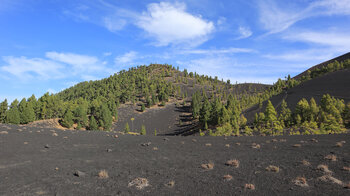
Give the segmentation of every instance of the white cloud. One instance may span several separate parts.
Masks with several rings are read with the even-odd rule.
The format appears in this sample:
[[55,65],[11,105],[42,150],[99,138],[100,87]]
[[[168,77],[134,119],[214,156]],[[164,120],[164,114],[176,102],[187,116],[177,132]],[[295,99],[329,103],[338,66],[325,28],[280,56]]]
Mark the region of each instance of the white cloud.
[[188,44],[191,46],[196,46],[206,41],[215,28],[213,22],[209,22],[205,20],[200,16],[196,16],[186,12],[186,5],[182,3],[177,3],[173,4],[165,2],[155,3],[149,4],[147,12],[143,12],[142,16],[140,16],[138,21],[136,25],[141,28],[148,33],[148,35],[156,39],[156,46],[166,46],[170,44]]
[[96,77],[102,74],[102,75],[111,74],[112,70],[106,67],[106,62],[100,61],[97,57],[77,54],[72,53],[68,53],[46,52],[46,58],[34,58],[20,57],[6,56],[2,58],[6,65],[0,66],[0,71],[1,77],[6,79],[7,73],[9,73],[19,78],[24,80],[31,79],[55,79],[71,77],[79,77],[83,79],[93,79],[93,75],[96,79]]
[[280,73],[280,70],[275,71],[275,67],[270,67],[266,66],[263,71],[261,68],[254,65],[248,65],[246,62],[244,66],[240,63],[238,63],[236,58],[223,55],[218,55],[214,56],[207,56],[202,58],[194,59],[187,61],[178,61],[177,64],[185,66],[190,71],[197,72],[198,74],[202,74],[210,76],[218,76],[219,79],[223,78],[225,80],[230,79],[232,83],[236,82],[242,83],[249,82],[266,83],[271,84],[277,80],[277,76],[271,76],[276,72]]
[[316,63],[315,61],[319,62],[327,60],[332,58],[335,56],[335,52],[332,52],[328,49],[308,49],[304,50],[292,50],[285,53],[275,54],[271,54],[263,55],[263,57],[270,59],[276,60],[280,60],[292,62],[299,62],[303,63],[302,66],[305,67],[306,62],[312,62]]
[[277,5],[276,1],[272,0],[268,0],[264,1],[259,1],[260,21],[266,30],[268,30],[268,34],[277,33],[281,32],[287,29],[299,21],[303,20],[307,18],[319,16],[336,15],[350,15],[350,0],[326,0],[316,1],[311,3],[306,6],[302,7],[296,7],[290,8],[286,7],[282,8]]
[[255,50],[246,48],[234,48],[230,47],[232,48],[220,49],[206,49],[208,50],[201,49],[183,50],[182,50],[178,53],[185,54],[206,54],[211,55],[222,54],[226,54],[243,53],[250,53],[255,52]]
[[131,52],[128,52],[115,58],[115,64],[117,65],[121,65],[130,64],[134,62],[134,61],[137,57],[137,52],[133,51],[129,51]]
[[98,58],[93,56],[82,55],[78,54],[70,53],[46,52],[46,57],[55,61],[56,61],[68,64],[73,66],[75,72],[90,72],[102,70],[105,68],[102,62],[99,62]]
[[50,88],[46,91],[49,92],[50,94],[54,94],[58,92],[57,91],[51,88]]
[[65,67],[62,64],[49,60],[38,58],[17,57],[9,56],[5,56],[7,57],[3,57],[3,59],[6,64],[6,65],[1,67],[1,71],[2,70],[11,74],[21,79],[37,78],[44,79],[56,78],[60,78],[65,77],[61,70]]
[[124,27],[127,23],[128,22],[124,19],[115,18],[109,17],[104,17],[103,19],[103,23],[106,28],[110,31],[112,32],[116,32],[124,28]]
[[283,37],[286,39],[297,41],[301,41],[318,44],[332,47],[337,48],[337,51],[341,50],[345,52],[350,50],[350,34],[348,33],[334,32],[317,32],[308,31],[304,32],[297,33],[299,32],[297,32]]
[[247,27],[240,26],[238,30],[240,34],[240,36],[236,39],[244,39],[249,37],[253,34],[251,30]]

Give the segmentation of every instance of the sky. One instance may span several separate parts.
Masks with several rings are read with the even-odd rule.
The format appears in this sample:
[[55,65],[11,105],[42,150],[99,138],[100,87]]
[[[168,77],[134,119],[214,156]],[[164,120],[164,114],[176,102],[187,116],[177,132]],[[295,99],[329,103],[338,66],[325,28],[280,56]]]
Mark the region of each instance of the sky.
[[216,76],[225,80],[230,79],[232,83],[256,82],[270,84],[288,75],[294,76],[312,66],[350,51],[350,0],[300,0],[290,1],[268,0],[187,0],[181,1],[115,0],[0,0],[0,102],[6,98],[10,101],[33,95],[40,98],[45,92],[56,93],[80,82],[105,78],[124,69],[139,65],[148,65],[152,63],[165,63],[201,74]]

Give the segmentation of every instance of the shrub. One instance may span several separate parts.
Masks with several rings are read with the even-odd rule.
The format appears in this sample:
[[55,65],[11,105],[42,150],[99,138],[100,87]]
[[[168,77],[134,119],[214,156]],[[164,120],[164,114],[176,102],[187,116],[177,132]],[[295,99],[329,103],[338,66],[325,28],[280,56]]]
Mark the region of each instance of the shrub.
[[146,129],[144,125],[142,125],[141,128],[140,134],[142,135],[146,135]]

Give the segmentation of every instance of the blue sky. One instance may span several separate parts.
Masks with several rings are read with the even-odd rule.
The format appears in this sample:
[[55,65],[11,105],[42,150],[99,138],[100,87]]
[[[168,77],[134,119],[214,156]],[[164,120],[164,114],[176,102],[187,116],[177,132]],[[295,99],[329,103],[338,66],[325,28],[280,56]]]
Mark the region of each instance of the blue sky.
[[283,78],[288,74],[295,75],[313,65],[350,51],[350,0],[323,0],[315,1],[307,0],[289,1],[267,0],[212,0],[156,1],[122,0],[118,1],[106,0],[87,1],[67,0],[0,0],[0,101],[6,98],[11,101],[16,98],[28,97],[33,93],[38,97],[47,92],[56,93],[81,81],[101,79],[121,70],[133,66],[154,63],[166,63],[200,73],[215,76],[237,82],[255,82],[272,84],[279,78]]

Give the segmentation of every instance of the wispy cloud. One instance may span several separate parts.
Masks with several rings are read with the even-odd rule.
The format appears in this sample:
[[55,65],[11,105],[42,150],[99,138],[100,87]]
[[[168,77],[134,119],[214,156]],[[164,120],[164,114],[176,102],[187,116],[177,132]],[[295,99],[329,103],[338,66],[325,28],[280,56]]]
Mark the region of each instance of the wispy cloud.
[[307,18],[318,16],[333,15],[350,15],[350,0],[324,0],[312,2],[307,5],[303,7],[299,7],[295,6],[290,8],[286,7],[278,6],[277,1],[271,0],[266,0],[264,1],[259,1],[258,5],[260,14],[260,21],[263,26],[268,32],[268,34],[278,33],[283,31],[287,29],[299,21],[303,20]]
[[271,54],[261,55],[264,57],[269,59],[286,61],[289,62],[300,62],[305,67],[308,62],[315,62],[313,63],[324,61],[331,58],[335,57],[336,53],[335,51],[331,51],[328,49],[304,49],[302,50],[291,50],[287,52],[284,52],[275,54]]
[[65,77],[61,70],[65,67],[62,64],[49,60],[38,58],[16,57],[10,56],[2,57],[5,64],[4,66],[0,67],[1,70],[9,73],[21,79],[42,78],[40,79],[60,78]]
[[101,70],[105,69],[103,62],[100,62],[97,57],[70,53],[46,52],[46,57],[55,61],[64,63],[72,66],[75,72],[92,72]]
[[255,50],[247,48],[234,48],[230,47],[232,48],[218,49],[200,49],[182,50],[178,52],[181,54],[204,54],[209,55],[226,54],[243,53],[251,53],[256,52]]
[[339,51],[346,52],[350,50],[350,34],[347,32],[334,32],[330,31],[326,32],[321,32],[305,31],[303,32],[295,32],[288,35],[284,36],[285,39],[296,41],[300,41],[317,44],[331,47],[337,51]]
[[206,41],[215,28],[213,22],[208,21],[204,20],[201,16],[196,16],[186,12],[186,5],[182,3],[177,3],[173,4],[165,2],[159,3],[153,3],[148,5],[148,10],[142,14],[139,20],[136,24],[146,32],[147,32],[149,36],[154,38],[157,46],[165,46],[171,44],[180,44],[184,43],[192,46],[196,46]]
[[237,40],[242,39],[248,38],[249,37],[253,34],[249,27],[240,26],[238,29],[238,31],[240,35],[237,39],[236,37]]
[[[43,80],[54,79],[66,78],[68,77],[77,76],[83,79],[95,77],[100,74],[103,74],[111,72],[111,70],[105,66],[106,62],[102,62],[96,57],[92,56],[69,53],[47,52],[45,53],[46,58],[29,58],[22,56],[23,57],[6,56],[2,58],[6,65],[0,66],[0,74],[10,73],[12,75],[22,80],[35,79]],[[85,77],[87,75],[90,77]]]
[[120,66],[126,66],[124,65],[129,64],[134,63],[134,62],[137,57],[137,52],[133,51],[129,51],[131,52],[128,52],[122,55],[116,57],[115,60],[115,64]]

